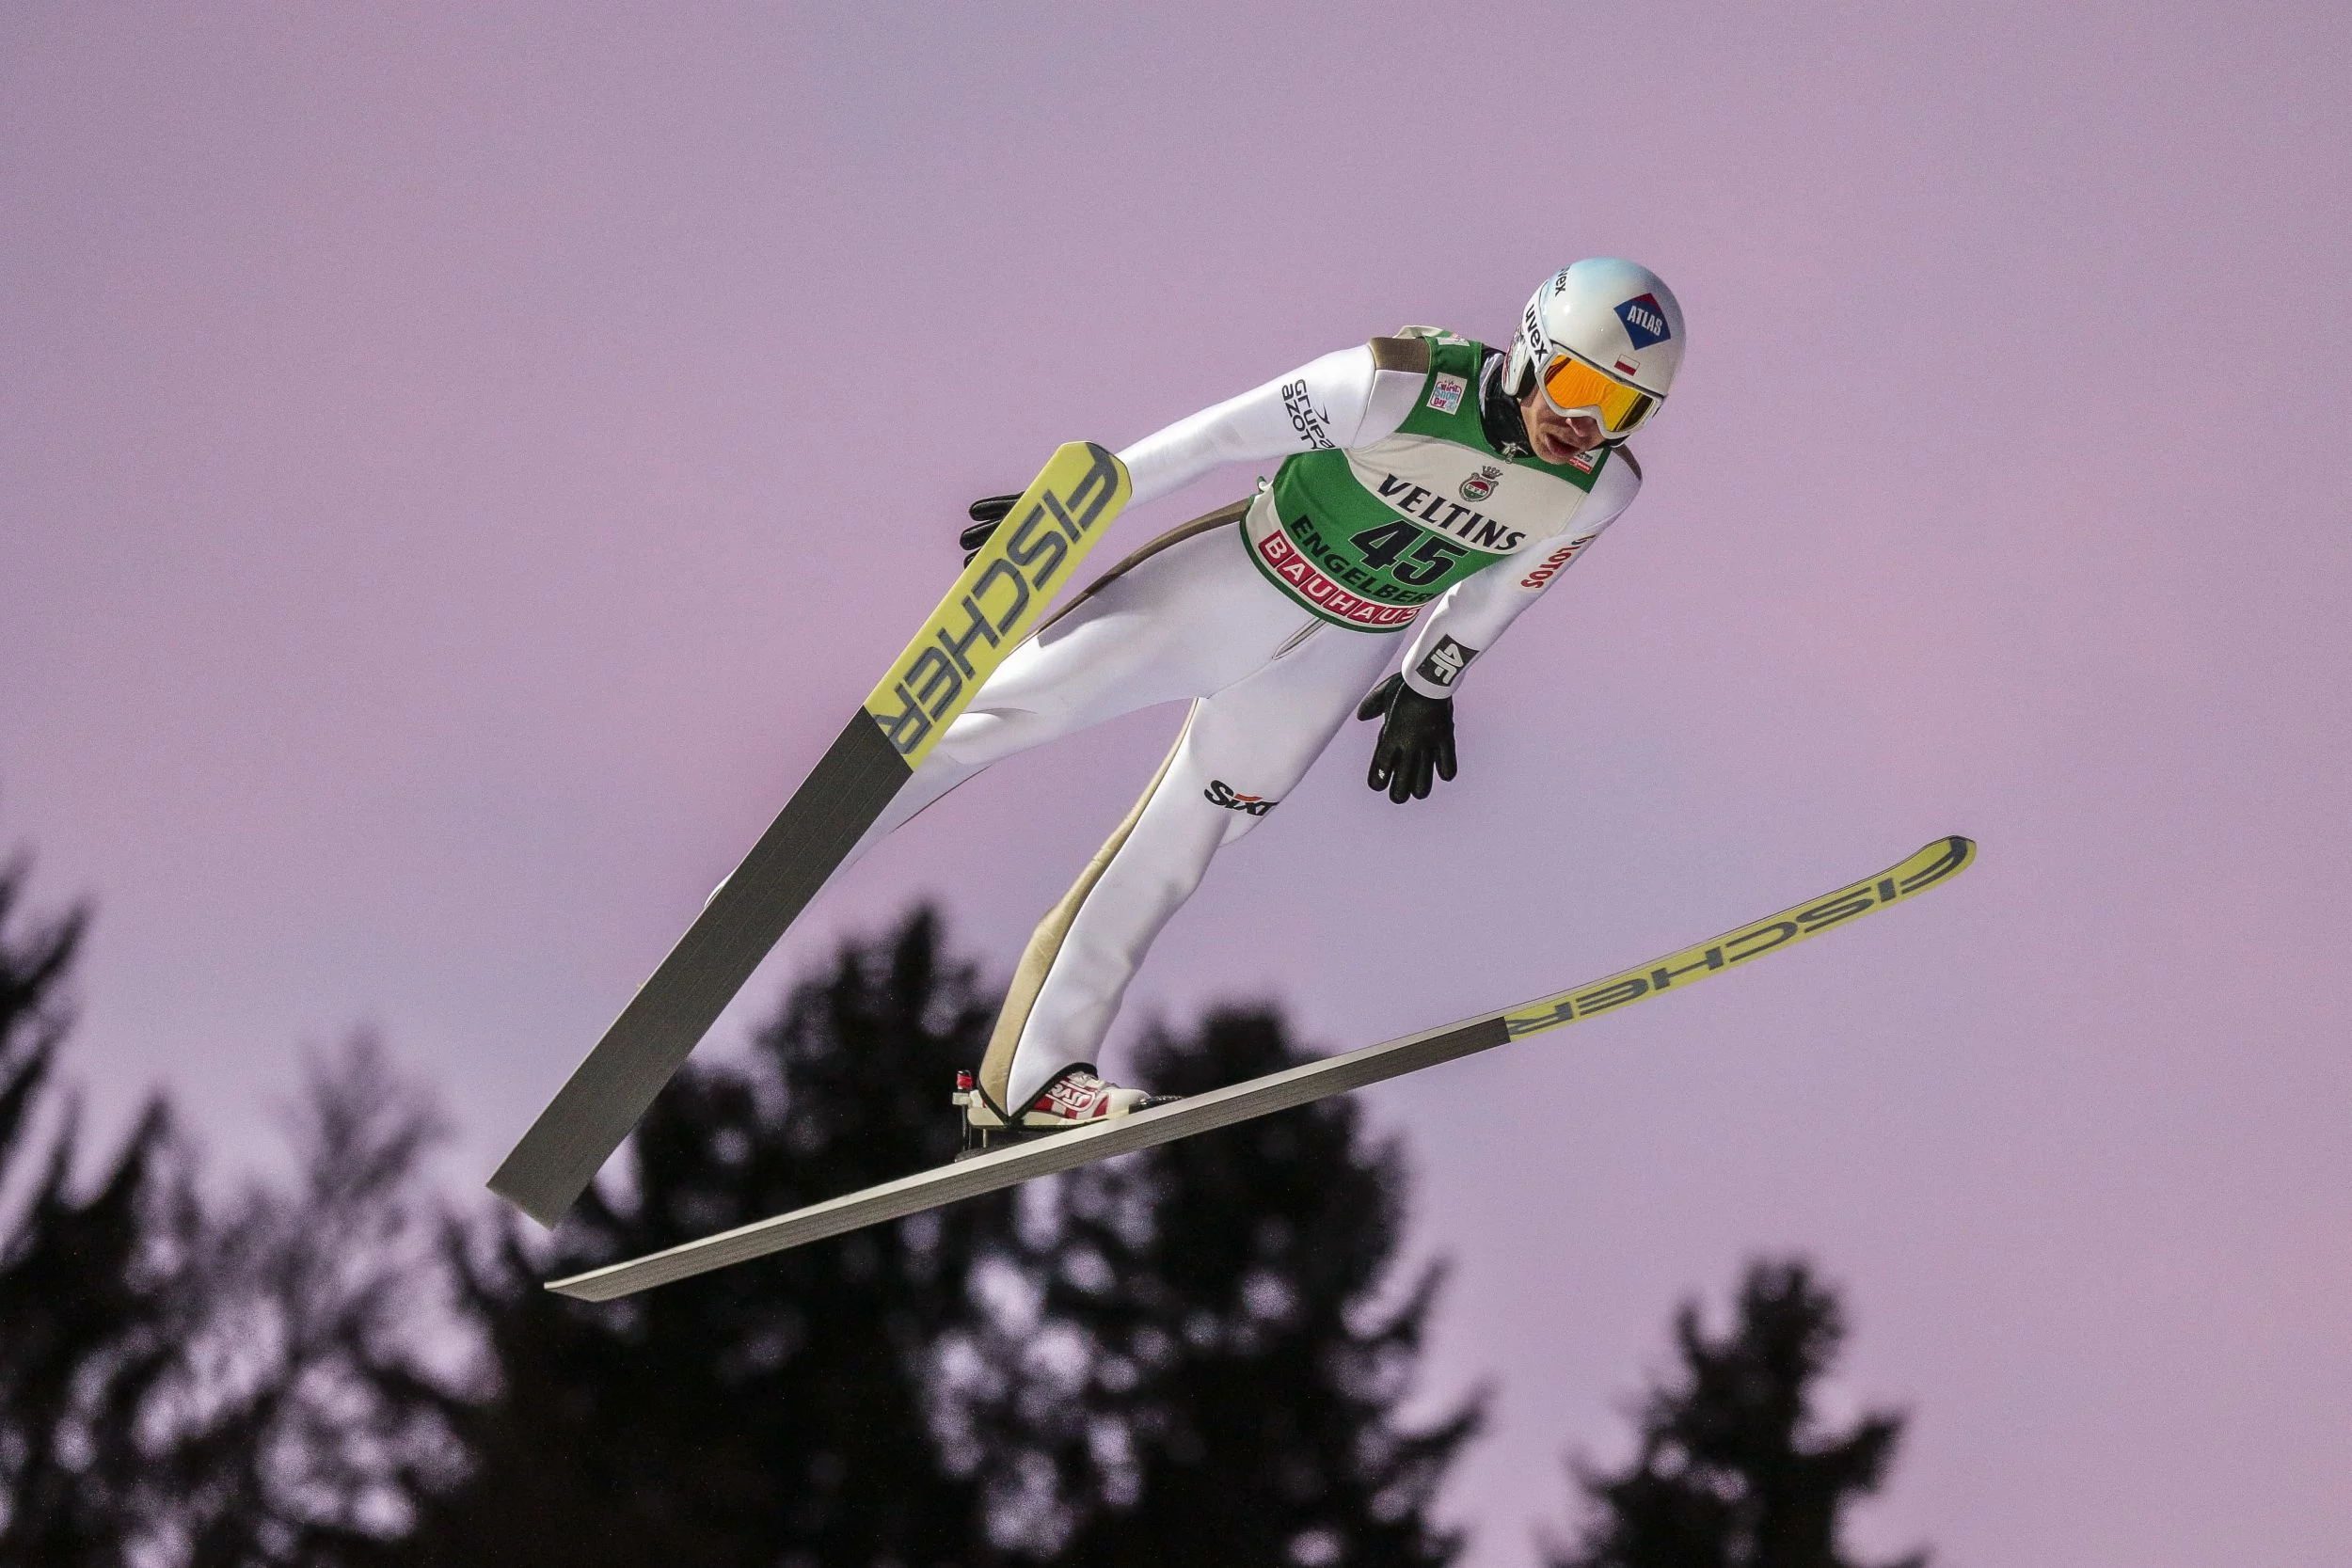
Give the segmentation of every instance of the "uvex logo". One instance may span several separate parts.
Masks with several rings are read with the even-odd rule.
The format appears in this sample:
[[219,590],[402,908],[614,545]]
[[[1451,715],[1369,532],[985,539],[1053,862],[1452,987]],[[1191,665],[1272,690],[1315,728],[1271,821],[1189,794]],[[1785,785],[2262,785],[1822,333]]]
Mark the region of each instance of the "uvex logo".
[[[1024,620],[1043,605],[1044,592],[1073,550],[1084,541],[1119,492],[1119,467],[1109,453],[1098,451],[1093,467],[1063,496],[1048,487],[1015,523],[1000,528],[967,572],[968,585],[943,605],[868,703],[867,710],[902,756],[913,755],[938,723],[952,718],[967,696],[1025,631]],[[899,711],[887,713],[875,705],[885,689],[897,699]]]
[[1214,804],[1254,816],[1263,816],[1271,811],[1279,801],[1254,796],[1238,794],[1223,781],[1212,779],[1210,785],[1202,793],[1204,798]]
[[1517,549],[1526,540],[1525,531],[1513,528],[1392,473],[1385,475],[1378,485],[1378,495],[1393,508],[1478,548],[1500,553]]

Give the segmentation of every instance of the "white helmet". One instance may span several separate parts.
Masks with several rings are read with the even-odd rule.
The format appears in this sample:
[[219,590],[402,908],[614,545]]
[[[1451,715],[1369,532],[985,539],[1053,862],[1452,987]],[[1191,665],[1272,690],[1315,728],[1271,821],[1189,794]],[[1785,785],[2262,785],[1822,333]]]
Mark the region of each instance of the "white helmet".
[[1537,289],[1525,309],[1503,372],[1503,390],[1518,397],[1540,376],[1550,402],[1563,412],[1595,409],[1613,442],[1629,435],[1651,416],[1669,391],[1685,347],[1683,316],[1674,293],[1656,274],[1633,262],[1607,258],[1582,260],[1554,275]]

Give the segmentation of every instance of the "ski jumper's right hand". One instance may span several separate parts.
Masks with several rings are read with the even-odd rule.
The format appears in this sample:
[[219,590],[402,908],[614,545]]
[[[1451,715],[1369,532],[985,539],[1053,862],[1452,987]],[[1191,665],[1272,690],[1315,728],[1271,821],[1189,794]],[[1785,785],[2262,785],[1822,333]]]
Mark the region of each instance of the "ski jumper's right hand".
[[1393,803],[1429,797],[1435,777],[1452,781],[1456,774],[1451,698],[1430,698],[1412,689],[1400,673],[1390,675],[1366,697],[1356,713],[1359,721],[1384,720],[1372,757],[1367,782],[1374,790],[1386,790]]
[[961,531],[959,541],[964,551],[964,562],[968,566],[1019,499],[1019,493],[990,496],[975,501],[968,508],[968,515],[973,519],[972,524]]

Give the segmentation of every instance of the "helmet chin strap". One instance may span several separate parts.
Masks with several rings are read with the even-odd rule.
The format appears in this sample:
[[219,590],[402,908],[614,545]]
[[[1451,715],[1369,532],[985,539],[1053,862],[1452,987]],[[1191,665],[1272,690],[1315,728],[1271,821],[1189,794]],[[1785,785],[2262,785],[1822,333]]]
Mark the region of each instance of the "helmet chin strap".
[[1479,409],[1483,433],[1498,454],[1509,461],[1534,453],[1518,402],[1502,388],[1502,372],[1507,356],[1500,352],[1489,352],[1480,372],[1479,384],[1480,395]]

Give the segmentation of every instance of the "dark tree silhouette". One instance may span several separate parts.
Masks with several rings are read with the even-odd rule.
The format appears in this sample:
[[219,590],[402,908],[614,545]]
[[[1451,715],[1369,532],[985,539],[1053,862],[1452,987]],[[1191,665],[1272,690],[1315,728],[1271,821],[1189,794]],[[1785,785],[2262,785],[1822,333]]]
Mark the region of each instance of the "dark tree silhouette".
[[[1398,1419],[1438,1278],[1390,1291],[1405,1180],[1397,1148],[1367,1139],[1356,1106],[1332,1102],[596,1307],[548,1294],[538,1279],[675,1243],[948,1160],[959,1139],[946,1095],[955,1069],[977,1063],[993,1006],[969,968],[943,959],[937,917],[919,911],[881,942],[847,945],[829,974],[800,985],[744,1064],[697,1064],[673,1085],[631,1142],[629,1196],[598,1189],[544,1250],[509,1229],[465,1257],[497,1386],[457,1427],[475,1466],[461,1489],[425,1504],[411,1560],[437,1565],[937,1567],[1027,1561],[1439,1568],[1460,1546],[1428,1516],[1434,1490],[1477,1422],[1474,1405],[1421,1430]],[[1155,1037],[1144,1069],[1162,1088],[1194,1092],[1299,1061],[1278,1018],[1257,1011],[1216,1014],[1194,1037]]]
[[[364,1037],[313,1069],[296,1114],[296,1176],[216,1207],[198,1201],[193,1161],[157,1101],[95,1182],[76,1183],[72,1117],[42,1136],[44,1095],[69,1020],[64,995],[83,917],[24,925],[22,864],[0,867],[0,1567],[368,1568],[394,1564],[701,1568],[993,1568],[1016,1562],[1443,1566],[1461,1544],[1429,1518],[1434,1491],[1477,1423],[1476,1402],[1422,1429],[1398,1418],[1438,1280],[1391,1281],[1405,1180],[1396,1145],[1369,1140],[1354,1105],[1333,1101],[596,1307],[546,1292],[540,1279],[654,1249],[945,1162],[960,1142],[946,1090],[980,1056],[994,1005],[969,967],[943,958],[937,917],[920,910],[879,942],[848,944],[737,1063],[697,1064],[632,1138],[625,1191],[596,1190],[552,1243],[441,1214],[421,1172],[438,1118]],[[1238,1010],[1146,1043],[1146,1077],[1190,1093],[1300,1060],[1274,1014]]]
[[[1089,1568],[1346,1564],[1373,1568],[1435,1568],[1456,1556],[1462,1540],[1433,1524],[1430,1504],[1452,1461],[1478,1426],[1480,1400],[1418,1431],[1399,1419],[1440,1275],[1434,1265],[1384,1308],[1399,1238],[1406,1177],[1396,1142],[1370,1140],[1355,1101],[1338,1099],[1080,1171],[1028,1196],[1030,1290],[999,1290],[986,1349],[973,1345],[945,1363],[963,1382],[951,1426],[970,1451],[989,1453],[991,1523],[998,1539]],[[1141,1051],[1142,1078],[1163,1092],[1199,1093],[1306,1060],[1276,1012],[1253,1008],[1216,1010],[1188,1037],[1157,1030]]]
[[196,1197],[195,1162],[158,1099],[151,1101],[110,1166],[87,1191],[74,1180],[76,1145],[71,1107],[31,1163],[45,1098],[72,1018],[64,991],[87,920],[81,911],[29,927],[19,915],[27,871],[22,860],[0,867],[0,1184],[10,1218],[0,1228],[0,1568],[154,1564],[162,1568],[342,1568],[397,1560],[418,1495],[453,1484],[462,1459],[446,1428],[455,1396],[426,1370],[421,1345],[459,1326],[428,1299],[440,1262],[436,1214],[418,1163],[438,1126],[427,1099],[392,1077],[378,1048],[362,1037],[333,1061],[314,1062],[306,1096],[294,1109],[298,1170],[292,1189],[256,1185],[225,1212],[212,1212]]
[[932,1346],[970,1310],[967,1285],[977,1260],[1005,1246],[1009,1203],[986,1197],[596,1307],[545,1292],[539,1279],[669,1245],[950,1160],[960,1140],[948,1097],[956,1069],[977,1063],[993,1008],[970,969],[943,959],[937,916],[920,910],[880,943],[846,945],[829,974],[799,985],[743,1064],[694,1064],[673,1084],[629,1144],[630,1197],[594,1190],[545,1251],[506,1230],[488,1256],[469,1259],[471,1304],[487,1334],[498,1390],[459,1430],[475,1458],[471,1481],[425,1512],[416,1560],[429,1563],[694,1568],[784,1564],[920,1568],[975,1560],[977,1482],[944,1465],[929,1421],[928,1374]]
[[168,1494],[158,1544],[185,1568],[355,1568],[401,1560],[420,1499],[455,1485],[464,1462],[449,1425],[462,1408],[454,1376],[431,1370],[430,1341],[453,1335],[434,1202],[423,1182],[422,1157],[442,1133],[440,1117],[423,1092],[397,1079],[374,1037],[362,1033],[333,1056],[310,1059],[303,1099],[291,1109],[297,1170],[291,1187],[255,1184],[227,1213],[208,1217],[188,1252],[181,1354],[151,1412]]
[[[40,1152],[38,1128],[57,1051],[71,1023],[65,987],[87,920],[83,911],[27,927],[20,910],[28,871],[22,859],[0,867],[0,1185],[11,1197],[12,1215],[0,1229],[0,1564],[62,1568],[120,1564],[140,1538],[153,1500],[137,1417],[172,1358],[176,1262],[163,1239],[180,1227],[172,1211],[185,1205],[185,1190],[173,1172],[167,1117],[151,1101],[103,1174],[87,1190],[75,1180],[77,1144],[72,1109]],[[18,1168],[29,1154],[39,1168]]]
[[[1827,1432],[1812,1405],[1814,1386],[1834,1363],[1847,1331],[1839,1301],[1802,1259],[1751,1264],[1739,1290],[1733,1324],[1721,1338],[1707,1334],[1696,1301],[1684,1304],[1675,1323],[1680,1372],[1649,1391],[1639,1409],[1639,1451],[1621,1473],[1575,1466],[1587,1514],[1577,1545],[1549,1555],[1550,1568],[1865,1568],[1838,1545],[1845,1510],[1881,1489],[1894,1462],[1905,1418],[1895,1412],[1870,1412],[1843,1433]],[[1922,1550],[1884,1568],[1924,1568],[1929,1555]]]

